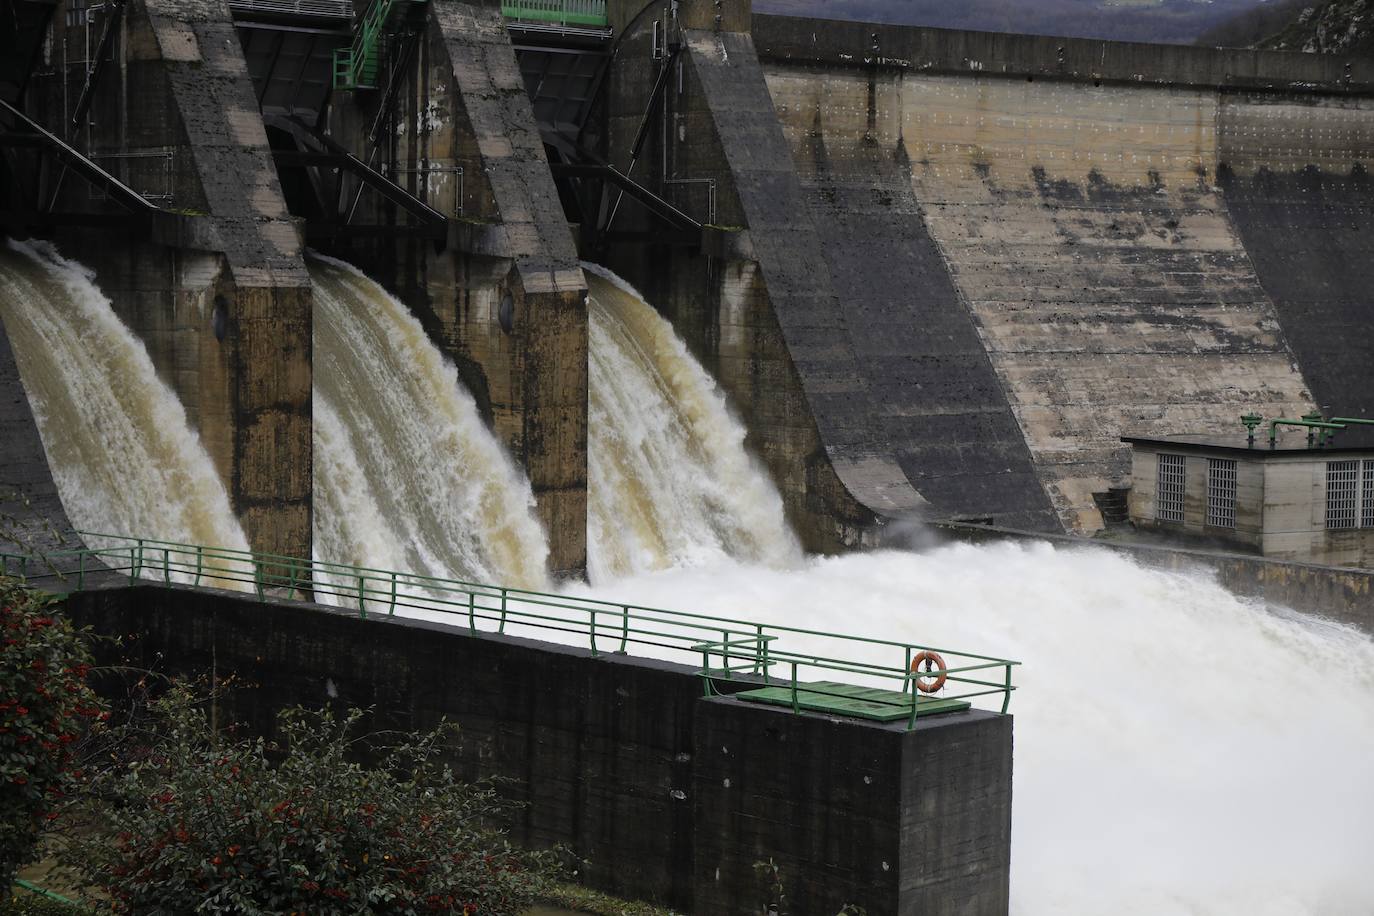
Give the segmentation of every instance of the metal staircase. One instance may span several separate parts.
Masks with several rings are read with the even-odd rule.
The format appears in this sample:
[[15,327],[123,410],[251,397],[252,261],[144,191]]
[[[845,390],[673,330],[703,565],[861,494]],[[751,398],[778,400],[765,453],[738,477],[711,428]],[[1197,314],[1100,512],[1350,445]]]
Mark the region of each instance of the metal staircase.
[[397,30],[399,22],[406,18],[422,16],[427,0],[373,0],[355,27],[352,45],[334,50],[333,87],[340,90],[375,89],[378,85],[381,58],[388,35]]

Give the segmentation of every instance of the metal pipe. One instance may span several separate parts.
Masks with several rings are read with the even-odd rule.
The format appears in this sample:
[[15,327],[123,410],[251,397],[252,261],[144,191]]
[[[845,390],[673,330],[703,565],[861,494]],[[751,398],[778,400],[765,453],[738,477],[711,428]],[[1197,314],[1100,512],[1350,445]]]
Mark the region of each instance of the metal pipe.
[[[1269,444],[1271,448],[1275,448],[1277,439],[1277,426],[1282,425],[1305,427],[1310,430],[1317,429],[1341,429],[1345,428],[1342,424],[1333,422],[1298,419],[1279,418],[1270,421],[1270,427]],[[1309,447],[1312,443],[1313,433],[1309,432]]]

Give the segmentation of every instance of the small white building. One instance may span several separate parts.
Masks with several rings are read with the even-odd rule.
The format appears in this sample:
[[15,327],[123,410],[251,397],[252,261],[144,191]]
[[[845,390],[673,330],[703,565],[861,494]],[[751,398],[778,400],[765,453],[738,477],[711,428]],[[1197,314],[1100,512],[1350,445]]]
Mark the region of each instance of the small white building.
[[1235,437],[1122,437],[1132,448],[1132,483],[1129,498],[1129,518],[1138,529],[1174,534],[1183,540],[1205,540],[1218,545],[1282,559],[1338,566],[1374,566],[1374,445],[1270,446],[1262,437],[1252,446],[1243,433]]

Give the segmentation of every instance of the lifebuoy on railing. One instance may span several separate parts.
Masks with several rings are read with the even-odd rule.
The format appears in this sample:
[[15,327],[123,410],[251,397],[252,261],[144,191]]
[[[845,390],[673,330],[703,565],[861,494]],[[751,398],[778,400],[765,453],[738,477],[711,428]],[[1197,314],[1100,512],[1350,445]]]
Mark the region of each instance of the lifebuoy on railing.
[[[910,668],[911,672],[917,675],[914,681],[916,688],[927,694],[936,692],[944,685],[947,679],[947,672],[945,660],[936,652],[923,650],[914,656]],[[924,672],[920,669],[923,662],[925,665]]]

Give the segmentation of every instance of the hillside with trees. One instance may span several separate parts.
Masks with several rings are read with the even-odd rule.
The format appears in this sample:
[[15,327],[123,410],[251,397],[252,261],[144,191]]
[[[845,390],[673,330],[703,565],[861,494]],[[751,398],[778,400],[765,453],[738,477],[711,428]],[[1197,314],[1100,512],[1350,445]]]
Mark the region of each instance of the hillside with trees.
[[920,26],[1161,43],[1194,43],[1212,29],[1273,5],[1265,0],[962,0],[956,4],[943,0],[754,0],[755,12]]
[[1310,0],[1281,0],[1239,15],[1204,34],[1198,43],[1228,47],[1261,47],[1279,50],[1366,55],[1374,53],[1374,0],[1329,0],[1315,3]]

